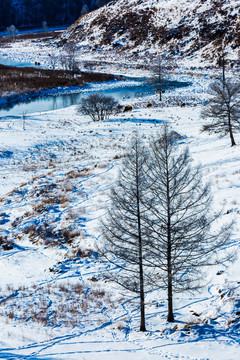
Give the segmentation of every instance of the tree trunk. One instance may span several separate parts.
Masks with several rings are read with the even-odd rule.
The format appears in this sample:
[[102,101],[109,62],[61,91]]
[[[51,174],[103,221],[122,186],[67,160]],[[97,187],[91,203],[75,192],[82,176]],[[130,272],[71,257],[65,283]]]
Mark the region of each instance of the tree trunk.
[[226,81],[225,76],[225,58],[223,54],[222,59],[222,70],[223,84],[225,84],[225,79]]
[[170,322],[174,322],[173,307],[173,303],[172,286],[172,277],[171,273],[168,272],[168,314],[167,321]]
[[146,331],[145,320],[145,307],[144,292],[144,288],[143,271],[143,267],[141,263],[140,268],[140,298],[141,314],[140,327],[140,331]]
[[167,247],[167,261],[168,281],[168,314],[167,321],[170,322],[174,322],[173,307],[173,302],[172,281],[172,257],[171,228],[171,224],[170,205],[170,201],[171,203],[170,196],[169,176],[168,169],[168,162],[167,165],[167,210],[168,214],[167,231],[167,240],[168,238]]
[[231,146],[235,146],[236,144],[233,136],[232,129],[230,129],[230,136],[231,142]]
[[229,131],[231,142],[231,146],[235,146],[236,145],[235,140],[233,136],[232,127],[231,122],[230,109],[228,109],[228,125]]
[[140,218],[139,199],[138,200],[138,220],[139,244],[139,272],[140,292],[140,302],[141,312],[140,327],[140,331],[146,331],[145,322],[145,308],[144,289],[144,284],[143,269],[143,265],[142,246],[141,225]]
[[170,322],[174,322],[173,307],[173,300],[172,281],[172,272],[171,255],[172,251],[171,242],[170,223],[168,223],[168,241],[167,258],[168,276],[168,314],[167,321]]
[[140,208],[140,204],[139,185],[138,187],[139,181],[139,177],[138,170],[139,172],[138,165],[138,159],[136,159],[137,167],[136,171],[137,193],[137,211],[138,231],[138,239],[139,245],[138,243],[139,253],[139,272],[140,292],[140,302],[141,312],[140,327],[140,331],[146,331],[145,322],[145,306],[144,291],[144,287],[143,266],[143,257],[142,240],[141,219]]

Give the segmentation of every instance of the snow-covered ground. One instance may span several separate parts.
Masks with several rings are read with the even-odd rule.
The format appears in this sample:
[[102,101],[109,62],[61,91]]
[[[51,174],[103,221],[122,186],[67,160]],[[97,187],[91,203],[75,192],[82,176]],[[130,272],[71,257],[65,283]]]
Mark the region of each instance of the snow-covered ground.
[[[119,164],[134,131],[138,131],[146,142],[161,129],[162,123],[167,121],[184,139],[180,146],[188,145],[195,164],[202,163],[204,180],[211,180],[215,209],[223,209],[223,222],[236,218],[236,225],[233,230],[230,245],[239,253],[240,202],[239,195],[240,173],[240,158],[239,153],[240,135],[236,134],[237,146],[231,148],[229,137],[219,139],[216,134],[202,133],[201,107],[209,81],[208,75],[185,74],[185,81],[191,76],[192,86],[165,94],[164,106],[145,107],[150,102],[158,103],[157,94],[139,101],[125,99],[124,104],[134,104],[133,112],[117,114],[106,121],[94,123],[86,117],[77,115],[75,106],[55,111],[28,114],[24,123],[20,117],[2,119],[0,125],[0,180],[0,240],[6,249],[0,248],[0,316],[1,321],[0,340],[0,359],[76,360],[131,359],[137,360],[182,359],[222,360],[239,359],[240,347],[240,296],[239,259],[227,269],[221,266],[209,269],[206,274],[206,286],[197,294],[175,294],[174,299],[176,322],[170,325],[166,323],[167,304],[165,291],[156,290],[146,296],[147,333],[138,332],[139,320],[138,299],[126,298],[117,286],[104,281],[100,276],[108,265],[100,261],[95,251],[95,242],[100,240],[101,231],[98,220],[104,213],[108,204],[108,192],[115,180]],[[29,52],[29,58],[22,54],[23,61],[34,61],[35,52]]]
[[[56,57],[60,56],[61,52],[63,51],[62,47],[58,47],[53,41],[45,42],[45,43],[40,40],[22,40],[20,41],[12,42],[8,43],[6,47],[0,47],[0,63],[7,65],[11,65],[16,66],[18,62],[20,65],[24,64],[25,66],[34,65],[36,63],[40,63],[40,66],[44,68],[52,68],[50,56],[53,52]],[[112,62],[112,67],[108,66],[108,70],[114,73],[117,72],[123,74],[131,75],[131,73],[127,73],[126,69],[129,65],[129,61],[118,57],[113,55],[113,57],[109,58],[105,54],[101,55],[97,54],[92,54],[86,51],[85,47],[79,47],[77,50],[77,59],[79,63],[80,68],[83,69],[83,62],[94,62],[96,61],[99,65],[94,69],[98,71],[103,71],[105,66],[105,60]],[[61,68],[60,59],[56,66],[57,68]],[[101,61],[103,61],[104,65],[101,67]],[[142,70],[138,72],[139,76],[142,72]]]
[[[55,65],[55,68],[61,68],[61,54],[65,54],[65,48],[58,45],[58,39],[46,41],[45,42],[40,39],[36,40],[19,40],[14,42],[10,42],[5,46],[0,47],[0,64],[3,64],[11,66],[39,66],[39,63],[41,68],[52,68],[51,57],[54,54],[58,60]],[[129,76],[144,76],[149,74],[150,65],[152,60],[148,56],[144,56],[136,60],[123,56],[117,52],[90,52],[86,45],[79,45],[77,42],[76,47],[76,60],[81,70],[85,71],[87,70],[104,72]],[[207,63],[202,63],[200,58],[197,56],[189,59],[185,62],[180,59],[177,60],[178,65],[189,68],[193,66],[201,66],[210,65]],[[134,72],[132,71],[134,66]]]

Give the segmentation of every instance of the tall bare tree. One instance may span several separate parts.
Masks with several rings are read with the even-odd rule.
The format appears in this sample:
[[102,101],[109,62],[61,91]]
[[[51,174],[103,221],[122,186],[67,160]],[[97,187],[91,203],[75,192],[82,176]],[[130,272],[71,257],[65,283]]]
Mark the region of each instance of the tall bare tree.
[[49,62],[52,69],[55,70],[59,60],[59,56],[55,53],[57,52],[52,49],[50,53],[48,54],[49,58]]
[[16,35],[18,34],[18,31],[16,27],[14,26],[16,25],[12,25],[8,27],[7,28],[7,32],[10,37],[11,35],[13,40],[14,40]]
[[42,24],[42,30],[43,32],[47,32],[48,30],[48,26],[46,21],[42,21],[41,26]]
[[163,55],[159,55],[156,60],[152,63],[150,68],[151,74],[151,80],[153,80],[156,84],[157,88],[156,90],[159,94],[159,98],[160,102],[162,100],[162,96],[164,84],[169,74],[169,73],[174,66],[172,60],[168,59],[164,56]]
[[223,79],[215,82],[211,84],[208,91],[211,96],[208,103],[203,110],[201,116],[205,119],[212,121],[208,124],[204,125],[203,130],[214,131],[222,136],[229,134],[231,142],[231,146],[237,145],[236,144],[233,134],[234,130],[240,130],[240,83],[233,81],[229,79]]
[[[148,185],[150,191],[148,205],[147,229],[149,245],[147,249],[147,258],[149,265],[159,269],[160,276],[159,280],[161,285],[167,288],[168,296],[168,322],[174,322],[173,301],[173,291],[196,290],[200,285],[202,277],[202,269],[209,265],[221,264],[231,259],[232,254],[225,250],[219,251],[229,243],[230,230],[233,223],[221,226],[220,215],[212,213],[211,206],[212,200],[209,185],[202,185],[202,175],[199,168],[190,167],[191,158],[187,149],[181,151],[166,126],[163,134],[152,142],[149,159]],[[214,225],[214,231],[211,230]]]
[[145,320],[145,289],[147,285],[147,275],[144,269],[144,254],[145,250],[144,247],[145,239],[142,224],[145,214],[142,200],[146,191],[146,183],[145,179],[146,171],[146,153],[140,140],[139,137],[134,137],[130,145],[129,154],[123,161],[119,174],[117,183],[112,190],[110,197],[111,205],[107,213],[106,219],[103,223],[104,235],[104,246],[100,251],[113,265],[122,271],[115,273],[111,272],[107,275],[113,280],[129,291],[139,294],[140,300],[141,317],[140,324],[140,331],[146,331]]
[[227,61],[226,57],[227,57],[226,45],[226,41],[225,36],[222,40],[221,47],[220,45],[218,60],[217,62],[222,72],[222,76],[221,77],[224,85],[226,78],[226,67]]
[[73,42],[67,42],[69,43],[65,44],[61,52],[59,57],[60,63],[63,69],[70,72],[72,76],[79,70],[79,64],[77,60],[77,47],[75,43]]

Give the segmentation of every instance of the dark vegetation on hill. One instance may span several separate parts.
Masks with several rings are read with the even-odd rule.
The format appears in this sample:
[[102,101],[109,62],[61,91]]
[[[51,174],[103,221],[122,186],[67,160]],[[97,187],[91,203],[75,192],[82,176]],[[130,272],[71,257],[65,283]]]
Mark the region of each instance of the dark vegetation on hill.
[[17,41],[28,40],[35,42],[46,42],[54,39],[61,34],[61,31],[45,31],[47,32],[43,32],[37,33],[33,32],[21,33],[10,37],[4,36],[6,37],[0,37],[0,47],[5,47],[7,48],[13,41]]
[[45,21],[50,25],[56,25],[71,24],[83,14],[90,11],[94,10],[110,1],[111,0],[56,0],[58,1],[50,0],[0,0],[0,29],[4,29],[13,24],[18,27],[41,26],[42,22]]

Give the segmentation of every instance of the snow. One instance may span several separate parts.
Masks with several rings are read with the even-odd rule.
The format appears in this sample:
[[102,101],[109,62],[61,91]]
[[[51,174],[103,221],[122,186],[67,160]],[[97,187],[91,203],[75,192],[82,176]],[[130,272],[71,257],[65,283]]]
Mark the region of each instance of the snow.
[[[0,147],[0,180],[0,239],[7,237],[12,248],[6,251],[0,246],[0,314],[1,318],[0,359],[67,360],[103,360],[112,359],[157,360],[162,359],[215,360],[239,360],[240,344],[239,338],[240,320],[239,245],[240,207],[239,191],[240,171],[239,145],[240,135],[236,133],[237,146],[231,147],[228,137],[220,138],[215,134],[202,133],[201,109],[204,103],[206,90],[215,73],[184,71],[182,75],[174,74],[176,80],[193,82],[191,86],[164,93],[163,106],[146,107],[148,102],[158,103],[158,95],[153,95],[139,99],[124,99],[123,104],[133,104],[134,110],[129,113],[120,113],[105,121],[93,123],[90,119],[76,113],[76,105],[53,111],[27,114],[24,131],[21,117],[1,118]],[[95,251],[95,243],[101,239],[99,220],[104,214],[108,205],[108,193],[116,178],[118,167],[127,150],[127,146],[134,131],[138,131],[146,142],[160,130],[163,122],[169,122],[175,131],[182,135],[181,147],[188,145],[195,165],[201,163],[204,180],[211,181],[214,198],[214,209],[223,211],[223,221],[236,220],[230,244],[236,252],[237,260],[226,269],[223,265],[206,271],[206,285],[198,293],[174,294],[175,324],[166,323],[167,304],[165,291],[157,289],[147,295],[146,302],[147,332],[139,333],[139,318],[138,299],[125,297],[117,286],[102,279],[102,274],[108,264],[100,261]],[[33,46],[24,46],[25,42],[9,48],[9,55],[24,60],[35,61],[36,57]],[[122,71],[137,77],[141,71],[134,68],[129,72],[126,66]],[[42,59],[47,59],[46,50],[41,53]],[[111,71],[115,66],[111,64],[105,71]]]
[[[237,39],[238,18],[236,14],[239,10],[239,2],[232,0],[226,0],[218,4],[210,0],[203,1],[199,0],[165,0],[161,1],[143,0],[118,0],[79,19],[67,30],[62,35],[59,42],[69,40],[76,41],[80,49],[88,49],[96,59],[114,59],[120,63],[123,57],[137,59],[143,64],[151,62],[152,57],[158,56],[159,52],[169,55],[173,54],[184,67],[186,57],[191,66],[204,66],[215,64],[219,54],[219,45],[215,38],[216,29],[225,25],[229,31],[229,38],[232,43],[227,44],[226,48],[229,58],[237,60],[238,56],[234,38]],[[140,23],[134,24],[131,20],[134,14],[138,14]],[[135,29],[136,26],[148,29],[147,35]],[[227,18],[226,12],[231,19],[230,24],[224,25]],[[212,30],[204,30],[206,25],[214,25]],[[177,31],[179,35],[177,38],[172,37]],[[146,17],[141,24],[141,18],[144,14]],[[209,31],[212,36],[205,38]],[[203,32],[200,38],[200,28]]]

